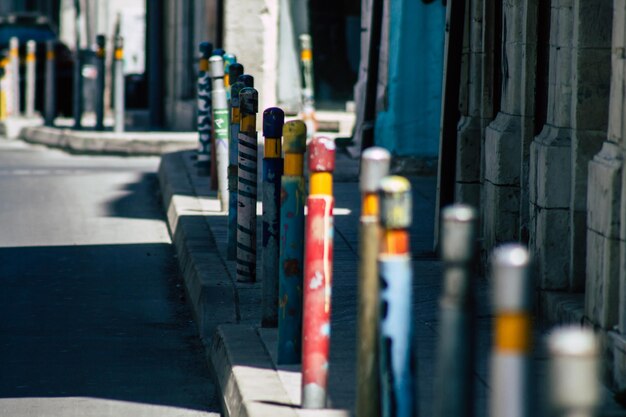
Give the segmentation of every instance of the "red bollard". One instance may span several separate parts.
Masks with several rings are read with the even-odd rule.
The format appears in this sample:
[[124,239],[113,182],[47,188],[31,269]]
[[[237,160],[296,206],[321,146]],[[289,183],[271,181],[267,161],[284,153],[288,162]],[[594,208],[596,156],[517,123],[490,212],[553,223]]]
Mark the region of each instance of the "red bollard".
[[335,144],[331,139],[320,137],[313,139],[309,145],[310,190],[306,205],[308,212],[305,224],[305,248],[303,293],[304,297],[303,318],[302,373],[302,408],[318,409],[326,407],[327,381],[329,361],[332,268],[333,264],[333,217],[332,213],[334,202],[332,187],[332,175],[335,165]]

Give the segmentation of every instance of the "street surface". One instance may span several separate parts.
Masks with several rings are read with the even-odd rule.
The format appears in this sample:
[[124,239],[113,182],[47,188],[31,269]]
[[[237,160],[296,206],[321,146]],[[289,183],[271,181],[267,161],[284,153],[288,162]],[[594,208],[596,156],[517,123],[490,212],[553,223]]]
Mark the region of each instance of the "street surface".
[[160,204],[156,174],[159,158],[124,158],[71,156],[60,152],[2,140],[0,146],[0,416],[22,417],[48,415],[77,416],[219,416],[218,399],[185,297],[176,259]]

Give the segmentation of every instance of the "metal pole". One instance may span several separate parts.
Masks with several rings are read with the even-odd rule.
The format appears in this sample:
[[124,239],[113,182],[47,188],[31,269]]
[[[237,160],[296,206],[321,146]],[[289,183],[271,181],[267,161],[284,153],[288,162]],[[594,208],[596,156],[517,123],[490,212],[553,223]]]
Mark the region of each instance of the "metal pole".
[[474,329],[472,325],[474,314],[474,286],[472,272],[475,250],[475,240],[477,213],[472,207],[459,204],[443,208],[442,220],[441,256],[444,268],[443,275],[444,287],[440,302],[439,341],[435,384],[434,417],[469,417],[474,415],[473,364]]
[[329,364],[331,296],[333,261],[333,208],[334,204],[332,176],[335,166],[335,145],[333,140],[323,137],[317,137],[310,141],[308,159],[310,172],[309,185],[309,193],[306,206],[308,211],[305,222],[305,247],[303,292],[302,371],[302,408],[311,409],[325,408],[327,397],[327,379]]
[[304,213],[306,193],[304,175],[304,156],[306,149],[306,126],[303,121],[295,120],[284,123],[283,136],[284,166],[281,181],[280,218],[279,266],[278,360],[278,364],[296,364],[301,362],[302,328],[302,295],[304,248],[304,236],[305,218]]
[[557,328],[548,337],[549,363],[548,386],[550,415],[557,417],[594,417],[600,403],[599,370],[599,351],[598,340],[591,329],[572,326]]
[[124,132],[125,128],[125,101],[124,74],[123,67],[124,69],[123,48],[123,36],[116,36],[114,42],[114,61],[115,71],[114,88],[115,92],[114,103],[114,132]]
[[20,84],[19,61],[19,41],[17,37],[12,37],[9,44],[10,52],[11,81],[12,83],[11,87],[12,109],[10,115],[16,117],[20,117]]
[[199,46],[200,54],[197,91],[197,119],[198,137],[199,141],[197,157],[197,167],[200,175],[208,175],[209,171],[210,157],[210,146],[212,127],[211,100],[211,82],[209,68],[209,60],[213,47],[211,43],[207,42],[202,42]]
[[7,78],[7,73],[6,68],[8,64],[7,54],[3,51],[0,51],[0,122],[6,119],[8,114],[7,107]]
[[495,249],[492,255],[493,302],[495,311],[494,344],[491,361],[490,385],[492,389],[489,404],[491,417],[530,417],[532,408],[529,392],[529,374],[531,343],[531,319],[530,315],[531,299],[531,281],[528,274],[529,258],[528,250],[518,244],[505,244]]
[[240,127],[240,91],[246,87],[253,87],[253,76],[238,76],[237,82],[234,83],[231,89],[231,111],[229,145],[229,165],[228,169],[229,179],[228,185],[230,194],[229,199],[227,249],[227,260],[236,260],[237,224],[237,210],[238,166],[238,139]]
[[26,95],[25,115],[28,119],[34,117],[35,113],[35,91],[36,87],[35,83],[36,49],[36,42],[30,39],[26,44]]
[[230,75],[230,66],[237,63],[237,58],[234,54],[226,53],[223,55],[224,65],[224,86],[227,92],[227,97],[229,96],[228,92],[230,91],[230,84],[236,82],[237,78],[231,80]]
[[313,65],[312,42],[312,37],[308,34],[301,34],[299,37],[301,49],[301,62],[303,73],[304,83],[304,87],[302,91],[303,99],[303,106],[302,117],[307,126],[308,135],[311,136],[317,131],[317,123],[315,113],[314,86],[313,81]]
[[81,129],[82,125],[83,99],[83,91],[82,68],[82,55],[79,43],[77,42],[75,55],[73,89],[73,107],[74,129]]
[[[214,191],[218,189],[217,161],[216,147],[215,142],[215,125],[212,121],[212,131],[210,145],[211,149],[210,156],[210,176],[209,180],[210,190]],[[219,57],[223,59],[225,52],[223,49],[218,48],[213,50],[212,57]],[[213,117],[213,111],[211,106],[211,113]],[[210,105],[213,106],[213,103]],[[223,66],[223,60],[222,63]]]
[[55,53],[56,41],[50,39],[46,44],[46,72],[45,91],[46,91],[44,103],[45,107],[44,112],[44,121],[46,126],[54,127],[54,120],[56,116],[56,60]]
[[258,110],[258,92],[253,88],[245,87],[240,92],[240,112],[241,116],[240,131],[238,138],[238,213],[236,268],[237,281],[251,283],[256,281],[256,237],[257,215],[256,211],[257,193],[257,153],[258,147],[256,125],[256,114]]
[[381,393],[381,417],[413,417],[417,402],[415,396],[415,359],[412,338],[412,272],[408,229],[412,220],[411,186],[407,179],[399,176],[387,176],[380,183],[381,222],[383,230],[379,257],[380,291],[380,336],[379,347],[380,351]]
[[214,147],[216,160],[216,171],[218,187],[218,198],[220,202],[220,211],[227,212],[229,205],[228,180],[227,176],[229,156],[229,110],[224,83],[224,62],[222,57],[218,56],[213,56],[209,58],[212,83],[212,91],[211,96],[213,116]]
[[378,192],[381,179],[388,174],[390,163],[390,154],[385,148],[375,147],[369,149],[362,153],[360,177],[360,188],[362,195],[362,207],[360,220],[359,253],[358,319],[356,417],[380,417],[380,410],[378,336],[379,308],[379,280],[377,260],[380,240],[379,207]]
[[239,76],[243,75],[244,67],[239,63],[235,62],[230,64],[226,73],[225,78],[225,82],[227,93],[227,98],[230,104],[232,90],[232,85],[238,81]]
[[105,35],[99,34],[96,38],[97,84],[96,83],[95,105],[96,121],[95,130],[100,131],[104,130],[104,102],[105,80],[106,73],[105,65],[106,57],[105,46],[106,40]]
[[281,140],[284,122],[284,112],[279,108],[273,107],[265,110],[263,116],[264,153],[263,166],[262,207],[263,212],[262,229],[262,281],[263,285],[262,306],[262,318],[261,323],[263,327],[277,327],[279,252],[280,211],[281,179],[283,171],[283,162],[281,152]]

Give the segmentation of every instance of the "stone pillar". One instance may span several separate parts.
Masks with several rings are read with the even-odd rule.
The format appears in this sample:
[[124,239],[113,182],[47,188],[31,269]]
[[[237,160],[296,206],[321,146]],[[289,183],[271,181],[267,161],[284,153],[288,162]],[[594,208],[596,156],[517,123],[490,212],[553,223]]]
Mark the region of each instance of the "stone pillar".
[[606,137],[611,73],[611,25],[613,5],[613,0],[574,0],[574,17],[572,65],[575,82],[572,87],[572,127],[570,217],[570,240],[569,269],[570,273],[569,290],[581,292],[585,289],[587,234],[587,176],[589,161],[599,152]]
[[592,323],[605,329],[610,329],[620,321],[618,313],[620,298],[624,300],[624,285],[620,285],[620,223],[623,204],[621,200],[624,146],[624,87],[624,78],[625,58],[623,52],[626,47],[624,24],[626,20],[626,0],[614,0],[611,63],[611,78],[607,138],[600,151],[588,165],[587,217],[587,247],[586,262],[587,280],[585,284],[585,315]]
[[534,258],[534,266],[538,284],[543,289],[567,289],[569,285],[569,224],[570,188],[571,182],[572,74],[573,0],[552,0],[551,9],[547,120],[542,132],[532,141],[529,179],[530,191],[530,250]]
[[466,34],[464,42],[468,43],[468,52],[464,57],[468,67],[466,83],[462,83],[460,98],[465,99],[460,102],[467,104],[462,108],[462,115],[459,125],[457,141],[456,176],[455,201],[468,204],[476,208],[480,208],[481,128],[482,68],[483,42],[483,15],[484,9],[482,0],[473,0],[467,3],[470,8],[466,14],[469,18],[466,22]]
[[502,73],[502,87],[500,111],[493,122],[487,127],[485,136],[484,167],[485,171],[483,195],[483,218],[484,250],[489,251],[499,243],[518,240],[519,235],[521,158],[524,139],[521,134],[532,130],[523,127],[532,126],[533,113],[526,108],[530,104],[526,96],[532,96],[535,87],[522,83],[527,60],[535,58],[528,55],[530,45],[536,44],[536,32],[524,30],[534,25],[535,14],[526,11],[536,9],[536,1],[525,0],[517,2],[505,2],[502,6],[503,10],[502,59],[501,69]]

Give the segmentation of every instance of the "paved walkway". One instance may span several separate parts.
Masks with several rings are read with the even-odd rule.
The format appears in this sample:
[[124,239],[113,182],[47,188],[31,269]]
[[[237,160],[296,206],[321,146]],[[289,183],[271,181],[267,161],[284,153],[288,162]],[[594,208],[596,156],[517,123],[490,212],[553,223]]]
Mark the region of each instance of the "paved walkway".
[[[357,164],[344,155],[338,155],[335,189],[336,202],[332,307],[331,353],[329,390],[333,408],[353,411],[355,398],[356,320],[358,223],[360,204],[360,195],[356,181],[358,169]],[[432,416],[434,365],[436,358],[438,302],[441,289],[441,266],[432,250],[436,184],[436,177],[412,177],[414,223],[411,228],[411,246],[414,276],[414,323],[418,365],[419,415]],[[200,225],[196,216],[195,228],[207,226],[211,248],[217,256],[199,266],[209,276],[226,273],[234,284],[234,262],[226,260],[226,217],[218,212],[215,193],[208,189],[208,178],[196,175],[192,153],[187,152],[164,156],[160,171],[161,183],[167,187],[165,199],[170,208],[170,222],[200,215],[207,223]],[[491,346],[491,316],[488,281],[477,277],[476,286],[478,307],[476,326],[477,347],[475,381],[477,416],[487,415],[488,377],[488,359]],[[261,284],[236,284],[234,321],[248,326],[225,328],[221,335],[226,352],[223,357],[230,362],[233,369],[237,368],[238,347],[233,343],[233,352],[229,352],[228,338],[239,331],[246,332],[260,324]],[[282,395],[280,401],[272,398],[264,399],[251,388],[249,392],[257,404],[272,402],[292,404],[292,409],[299,404],[299,375],[297,367],[278,367],[278,375],[287,396]],[[538,396],[545,391],[545,356],[541,329],[536,329],[535,378],[533,385]],[[275,330],[265,329],[259,331],[269,357],[275,357]],[[625,415],[624,409],[616,407],[605,390],[606,404],[601,415],[606,416]],[[246,396],[224,393],[226,406],[231,401],[244,401]],[[195,236],[188,252],[193,252],[198,244]],[[193,253],[185,258],[185,262],[193,262],[194,257]],[[247,361],[253,347],[249,344],[247,348]],[[174,205],[178,188],[182,194]],[[247,381],[239,381],[235,372],[235,384],[240,382],[245,385]],[[540,415],[540,406],[533,415]],[[185,244],[184,239],[179,239],[181,245]],[[226,365],[213,362],[218,367]],[[307,414],[297,410],[298,415]],[[246,363],[268,363],[262,361]]]

